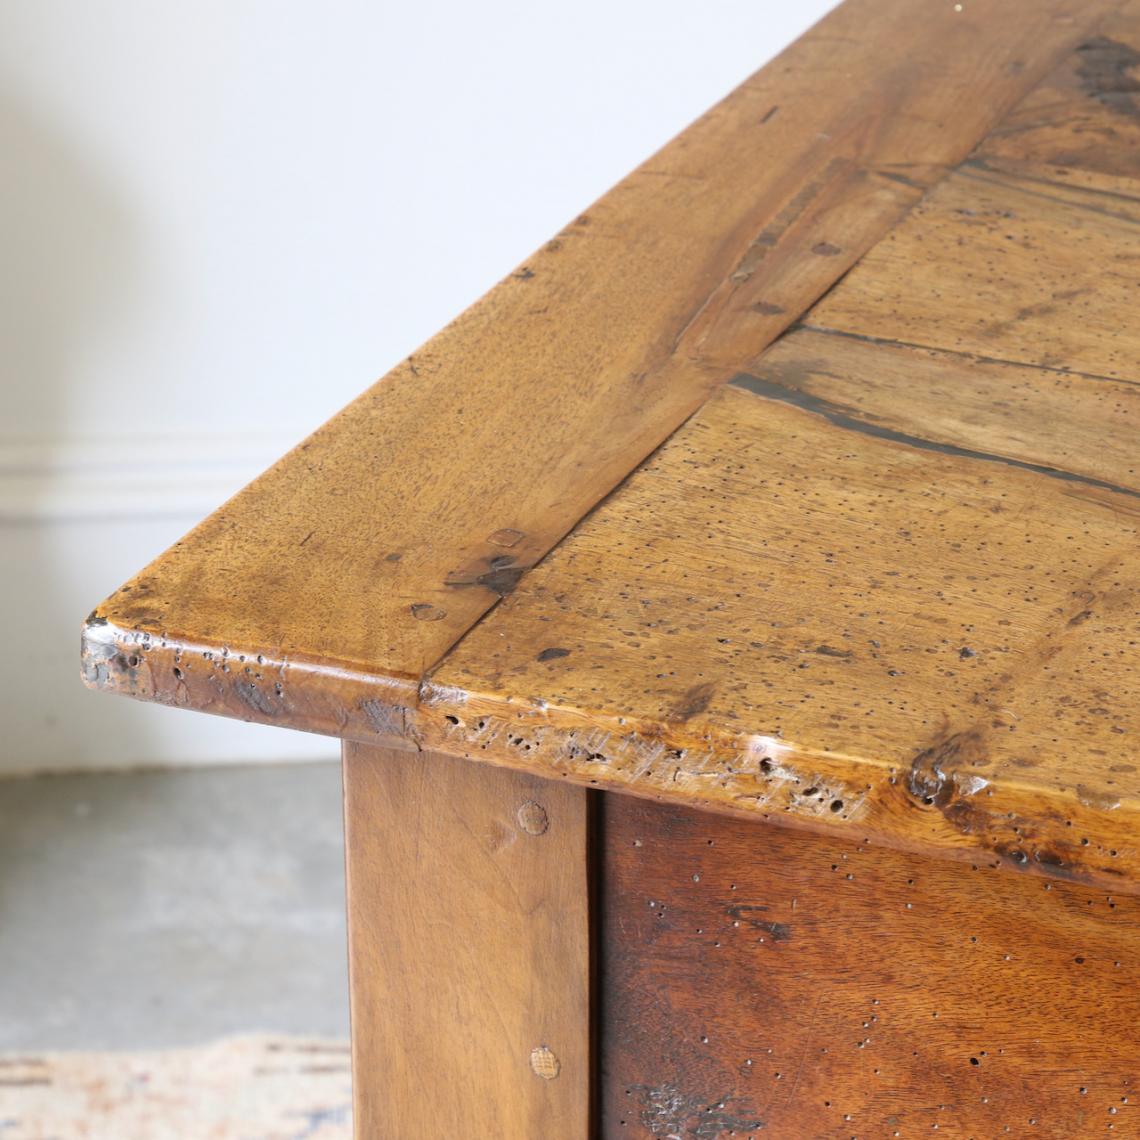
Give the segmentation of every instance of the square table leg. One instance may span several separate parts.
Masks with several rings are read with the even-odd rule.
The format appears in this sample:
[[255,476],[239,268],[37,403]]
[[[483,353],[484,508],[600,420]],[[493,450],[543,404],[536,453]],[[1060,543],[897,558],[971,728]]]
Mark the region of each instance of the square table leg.
[[344,755],[355,1130],[358,1140],[482,1140],[587,1140],[590,1124],[590,957],[587,849],[587,793],[583,788],[438,755],[345,744]]

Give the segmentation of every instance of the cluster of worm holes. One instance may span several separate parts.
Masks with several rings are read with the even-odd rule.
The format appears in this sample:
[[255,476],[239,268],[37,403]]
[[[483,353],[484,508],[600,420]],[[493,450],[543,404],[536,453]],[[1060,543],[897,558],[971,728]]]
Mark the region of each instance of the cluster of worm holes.
[[[802,783],[798,777],[793,777],[787,789],[790,802],[784,806],[784,812],[792,812],[797,806],[813,800],[821,806],[826,803],[831,813],[840,820],[847,820],[844,800],[815,785],[799,790],[794,786]],[[569,749],[574,758],[590,762],[608,763],[608,758],[604,753],[577,746],[571,742]],[[524,752],[531,752],[537,744],[516,731],[506,733],[507,744]],[[1006,852],[1006,858],[1015,864],[1026,866],[1032,861],[1030,854],[1019,847]],[[761,774],[770,778],[776,774],[778,766],[772,758],[765,756],[759,760],[758,769]],[[663,760],[681,760],[685,750],[670,749],[661,754]],[[446,714],[445,719],[452,727],[464,728],[464,722],[455,714]],[[1019,839],[1026,838],[1021,827],[1015,824],[1009,828],[1011,834]],[[475,724],[475,731],[481,733],[487,729],[488,721],[481,717]],[[1101,848],[1097,847],[1110,858],[1118,858],[1119,852],[1114,848]],[[897,784],[898,776],[891,768],[888,781],[892,785]],[[928,806],[935,804],[934,796],[924,796],[921,801]],[[1087,836],[1079,840],[1081,847],[1089,847],[1091,842]],[[1006,812],[1006,818],[1011,821],[1017,819],[1016,812]],[[642,776],[652,777],[654,768],[648,767]],[[478,746],[482,750],[488,749],[489,742],[485,741]],[[1065,827],[1072,828],[1072,820],[1065,820]],[[992,795],[994,789],[988,788],[985,794]],[[998,866],[1001,862],[1000,858],[990,865]],[[591,779],[589,784],[597,785],[599,781]],[[725,772],[732,775],[733,769],[728,767]],[[872,788],[867,784],[866,792]]]
[[[877,1010],[881,1005],[880,998],[870,998],[871,1010],[862,1023],[862,1030],[873,1030],[880,1019]],[[991,1054],[987,1049],[981,1049],[966,1057],[965,1062],[971,1070],[982,1068]],[[1109,1103],[1105,1108],[1105,1127],[1108,1132],[1116,1129],[1111,1118],[1117,1116],[1119,1110],[1116,1103]],[[646,904],[658,919],[665,917],[668,905],[655,899],[649,899]],[[751,1077],[755,1071],[755,1059],[748,1056],[739,1067],[740,1074]],[[740,1132],[726,1127],[710,1134],[717,1136],[739,1136],[754,1137],[754,1132]],[[861,1050],[873,1045],[871,1036],[860,1035],[853,1048]],[[839,862],[829,864],[831,872],[838,872],[851,857],[841,853]],[[1102,901],[1109,910],[1116,910],[1118,904],[1111,895],[1106,895]],[[1084,966],[1088,960],[1084,954],[1076,954],[1071,959],[1075,966]],[[982,947],[978,934],[969,934],[967,938],[968,945]],[[937,1112],[956,1111],[960,1105],[938,1104]],[[1040,1121],[1037,1117],[1027,1116],[1024,1127],[1036,1127]],[[786,1074],[782,1070],[774,1069],[771,1077],[776,1081],[784,1080]],[[705,1031],[698,1039],[703,1047],[711,1044],[709,1033]],[[905,880],[908,892],[919,886],[914,877]],[[937,1119],[929,1123],[929,1130],[938,1131],[944,1126]],[[990,1095],[979,1094],[979,1103],[989,1105],[992,1100]],[[1001,1125],[1003,1135],[1015,1133],[1012,1124]],[[1076,1090],[1081,1097],[1089,1094],[1089,1086],[1082,1085]],[[702,877],[698,871],[690,876],[692,883],[702,883]],[[855,1121],[854,1113],[845,1112],[843,1122],[851,1123]],[[1119,1105],[1131,1104],[1127,1093],[1119,1096]],[[645,848],[642,839],[632,839],[633,848]],[[643,1122],[653,1135],[659,1135],[643,1115]],[[931,1020],[940,1020],[940,1010],[931,1010]],[[1053,882],[1044,882],[1041,889],[1052,892]],[[1003,962],[1014,961],[1014,954],[1003,953]],[[823,1107],[829,1109],[836,1107],[831,1100],[823,1100]],[[1085,900],[1085,906],[1093,907],[1097,900],[1090,897]],[[1006,1056],[1006,1048],[998,1047],[995,1056]],[[883,1074],[880,1067],[873,1067],[872,1072],[877,1078]],[[729,882],[728,889],[733,892],[738,890],[737,882]],[[893,1137],[902,1137],[903,1131],[896,1129],[889,1134]],[[722,942],[718,939],[711,942],[712,948],[721,948]],[[820,1055],[830,1053],[829,1046],[820,1046]],[[854,881],[855,874],[847,870],[845,880]],[[715,1110],[723,1109],[726,1100],[710,1107]],[[698,925],[694,933],[703,936],[706,930]],[[764,1054],[774,1056],[774,1049],[766,1047]],[[1122,962],[1114,959],[1113,968],[1121,968]],[[913,1059],[920,1057],[919,1050],[911,1050]],[[707,839],[707,847],[715,846],[715,839]],[[913,910],[913,903],[905,902],[905,910]],[[622,1128],[629,1126],[626,1118],[619,1121]],[[624,1095],[632,1097],[634,1090],[627,1088]],[[733,920],[732,927],[739,928],[741,924],[739,920]],[[1131,1082],[1125,1077],[1122,1083],[1126,1088]],[[952,1118],[947,1121],[948,1128],[955,1126]],[[860,1140],[859,1135],[853,1133],[850,1140]],[[977,865],[972,865],[973,872],[983,870]],[[699,1130],[692,1135],[706,1135]]]
[[[254,691],[253,684],[263,680],[262,672],[253,670],[245,654],[232,656],[224,646],[220,651],[202,650],[201,656],[226,674],[231,673],[231,660],[241,665],[247,687],[239,694],[245,703],[266,711],[273,711],[272,698]],[[802,781],[793,776],[787,789],[790,802],[783,807],[786,813],[813,799],[822,807],[825,803],[836,819],[847,820],[844,800],[815,785],[799,790],[795,786]],[[120,657],[131,670],[139,667],[147,650],[152,649],[149,636],[143,633],[140,643],[130,652]],[[591,762],[608,763],[609,759],[604,753],[574,745],[572,733],[568,749],[574,758]],[[1019,847],[1005,851],[1005,859],[1017,865],[1025,866],[1034,861],[1048,862],[1039,852],[1032,855]],[[506,733],[507,745],[529,753],[542,742],[530,740],[516,731]],[[758,766],[760,773],[772,777],[778,765],[769,757],[761,757]],[[173,676],[180,683],[184,681],[181,649],[176,649]],[[662,753],[662,760],[681,760],[685,750],[671,749]],[[453,727],[464,728],[464,723],[458,715],[446,714],[444,720]],[[280,701],[284,694],[283,684],[278,680],[273,687],[273,697]],[[1111,858],[1119,857],[1117,848],[1105,848],[1098,844],[1096,849]],[[1009,832],[1019,839],[1027,838],[1019,825],[1013,823]],[[481,717],[474,726],[477,732],[484,732],[488,726],[487,720]],[[926,806],[934,805],[935,797],[928,795],[921,799]],[[1092,841],[1086,836],[1079,839],[1080,847],[1089,847]],[[891,769],[888,783],[897,784],[895,770]],[[642,776],[652,777],[654,768],[648,767]],[[1014,812],[1006,812],[1006,818],[1011,821],[1017,818]],[[264,657],[258,654],[256,661],[259,666],[265,663]],[[1064,820],[1066,828],[1073,827],[1073,820]],[[490,743],[485,741],[478,746],[485,751]],[[599,781],[591,779],[590,784],[597,785]],[[161,644],[164,648],[168,645],[164,639]],[[1001,864],[999,858],[992,866]],[[730,766],[726,773],[733,774]],[[986,793],[992,795],[992,787]]]
[[[224,674],[232,673],[231,661],[241,666],[241,672],[253,681],[260,681],[264,679],[262,673],[249,664],[247,655],[243,654],[232,655],[228,649],[223,647],[220,651],[202,650],[200,656],[214,667],[219,667]],[[127,667],[134,669],[141,665],[146,651],[152,648],[149,638],[143,634],[143,639],[135,651],[125,654],[123,658]],[[182,681],[190,667],[183,662],[184,650],[175,647],[172,674],[176,680]],[[274,683],[274,691],[277,696],[283,695],[284,685],[279,681]],[[265,665],[265,657],[259,654],[255,659],[258,667]],[[168,648],[166,640],[160,642],[161,648]]]
[[[816,785],[812,785],[800,791],[792,786],[787,789],[790,798],[801,803],[814,799],[820,805],[827,804],[831,813],[843,819],[845,804],[842,798],[829,795],[826,790]],[[593,763],[609,763],[609,757],[603,752],[590,750],[574,743],[571,735],[571,742],[567,747],[573,758]],[[520,733],[508,731],[505,736],[508,745],[523,752],[531,752],[542,741],[533,741]],[[759,771],[770,779],[776,771],[776,764],[770,757],[762,757],[759,762]],[[660,759],[678,761],[684,758],[685,749],[674,748],[663,751]],[[464,728],[464,722],[458,715],[444,714],[444,719],[451,727]],[[487,730],[488,722],[486,718],[481,718],[474,723],[474,732],[481,733]],[[652,777],[654,768],[650,767],[643,772],[643,777]],[[482,750],[488,750],[490,741],[484,741],[477,746]],[[789,784],[796,785],[802,783],[798,777],[792,777]],[[785,807],[784,811],[793,811],[795,804],[791,803]],[[732,766],[725,769],[728,775],[735,774]],[[595,785],[600,781],[591,779],[589,783]]]
[[[784,811],[792,811],[796,804],[814,799],[821,806],[826,802],[831,814],[846,820],[844,799],[832,796],[829,801],[827,791],[813,784],[800,792],[793,787],[787,789],[792,802],[785,806]],[[218,654],[204,649],[201,656],[216,666],[215,657],[219,658],[222,673],[231,673],[230,652],[224,648]],[[532,751],[536,743],[516,732],[507,732],[507,744],[524,752]],[[142,654],[151,647],[146,637],[137,651],[124,655],[125,664],[132,670],[142,663]],[[576,758],[591,762],[607,763],[609,758],[603,753],[582,748],[577,750]],[[1007,852],[1007,858],[1015,864],[1026,865],[1032,860],[1027,851],[1017,848]],[[254,681],[261,681],[263,677],[246,663],[247,657],[243,653],[235,658],[243,667],[242,672]],[[772,776],[777,766],[770,757],[761,757],[758,767],[762,774]],[[680,748],[663,752],[662,759],[680,760],[685,753]],[[444,719],[453,727],[464,728],[464,722],[455,714],[446,714]],[[173,669],[174,678],[180,682],[185,678],[181,664],[176,663]],[[280,699],[285,691],[280,681],[274,683],[274,695]],[[484,717],[475,724],[476,731],[483,732],[488,727]],[[1109,858],[1116,858],[1120,855],[1116,848],[1102,849]],[[1016,837],[1023,838],[1022,827],[1014,825],[1009,830]],[[934,796],[924,796],[922,801],[926,806],[934,805]],[[1090,838],[1084,836],[1078,841],[1082,847],[1090,847]],[[892,769],[889,782],[895,785],[897,777]],[[175,662],[181,662],[181,649],[175,652]],[[643,775],[650,778],[654,771],[650,766]],[[1015,812],[1007,812],[1007,819],[1016,820]],[[485,741],[478,746],[485,751],[490,743]],[[264,665],[264,658],[258,654],[257,665]],[[1065,826],[1071,828],[1073,820],[1065,820]],[[792,785],[799,784],[800,780],[793,776]],[[987,789],[987,794],[992,794],[993,789]],[[589,780],[595,786],[598,780]]]

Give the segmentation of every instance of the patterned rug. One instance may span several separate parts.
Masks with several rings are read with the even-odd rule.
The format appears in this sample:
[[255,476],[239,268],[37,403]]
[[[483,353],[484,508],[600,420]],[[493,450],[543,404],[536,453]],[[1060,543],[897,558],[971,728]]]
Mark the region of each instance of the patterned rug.
[[203,1047],[138,1053],[86,1053],[0,1054],[0,1140],[351,1140],[350,1068],[348,1043],[297,1038],[244,1037],[223,1040]]

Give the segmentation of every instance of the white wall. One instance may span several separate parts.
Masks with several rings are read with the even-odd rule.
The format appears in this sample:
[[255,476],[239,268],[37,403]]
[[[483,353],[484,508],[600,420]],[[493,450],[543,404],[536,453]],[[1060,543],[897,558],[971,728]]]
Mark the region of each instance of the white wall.
[[698,7],[675,0],[558,4],[425,0],[399,6],[374,0],[194,0],[0,0],[0,585],[8,643],[2,657],[0,770],[311,757],[334,754],[330,741],[151,708],[81,690],[76,676],[77,626],[93,604],[261,468],[429,336],[622,175],[829,9],[827,0],[713,0]]

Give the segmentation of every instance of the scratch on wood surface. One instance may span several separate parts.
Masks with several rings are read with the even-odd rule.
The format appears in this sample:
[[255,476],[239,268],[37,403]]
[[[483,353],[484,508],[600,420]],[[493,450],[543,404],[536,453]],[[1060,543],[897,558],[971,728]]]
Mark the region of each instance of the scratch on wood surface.
[[652,1136],[667,1140],[687,1140],[691,1137],[714,1138],[762,1129],[765,1122],[756,1116],[746,1099],[729,1096],[709,1098],[684,1092],[673,1083],[663,1083],[652,1087],[643,1085],[635,1086],[642,1106],[641,1123]]

